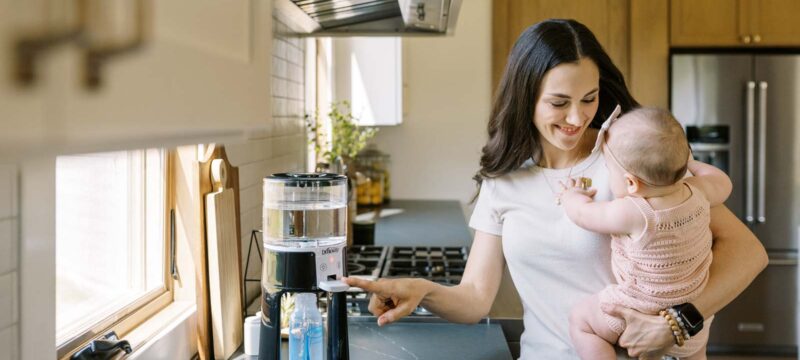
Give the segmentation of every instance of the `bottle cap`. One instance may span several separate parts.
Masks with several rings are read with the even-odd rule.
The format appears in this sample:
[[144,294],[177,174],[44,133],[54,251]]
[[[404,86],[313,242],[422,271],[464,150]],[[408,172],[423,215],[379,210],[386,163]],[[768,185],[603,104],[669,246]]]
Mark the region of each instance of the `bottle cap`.
[[317,299],[316,294],[312,293],[299,293],[295,295],[295,303],[298,304],[306,306],[316,306]]

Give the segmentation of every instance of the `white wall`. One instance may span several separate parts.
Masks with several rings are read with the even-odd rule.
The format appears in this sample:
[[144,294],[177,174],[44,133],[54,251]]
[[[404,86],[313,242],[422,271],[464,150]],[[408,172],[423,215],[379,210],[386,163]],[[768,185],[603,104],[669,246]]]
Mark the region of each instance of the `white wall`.
[[479,168],[480,150],[484,144],[491,99],[491,1],[463,1],[454,36],[439,38],[403,38],[404,68],[407,85],[403,100],[407,112],[402,124],[395,127],[382,127],[374,141],[381,150],[391,155],[390,167],[392,183],[391,197],[398,199],[458,199],[464,204],[469,202],[476,189],[472,177]]
[[15,165],[0,165],[0,360],[18,360],[19,308],[18,244],[19,240],[18,231],[19,222],[18,211],[18,172]]
[[[242,256],[242,271],[244,272],[251,230],[262,228],[262,179],[271,173],[305,170],[306,142],[305,111],[305,39],[283,35],[289,32],[287,20],[278,18],[278,14],[274,13],[273,32],[272,107],[271,130],[264,138],[252,140],[246,143],[226,145],[226,152],[232,165],[239,167]],[[255,247],[251,254],[249,274],[243,274],[248,278],[260,278],[261,266]],[[248,302],[258,296],[260,287],[257,282],[249,282],[248,287]]]

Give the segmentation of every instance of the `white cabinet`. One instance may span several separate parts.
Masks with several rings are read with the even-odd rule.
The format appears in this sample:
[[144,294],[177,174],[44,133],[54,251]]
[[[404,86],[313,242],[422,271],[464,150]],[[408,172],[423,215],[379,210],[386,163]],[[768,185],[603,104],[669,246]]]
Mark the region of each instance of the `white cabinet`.
[[355,37],[351,38],[335,38],[333,42],[334,62],[334,99],[338,101],[346,100],[351,102],[353,115],[358,119],[359,125],[367,126],[396,125],[401,124],[403,117],[403,69],[401,38],[397,37]]
[[[20,37],[19,33],[20,29],[43,31],[46,12],[45,0],[0,0],[0,58],[0,159],[15,157],[23,146],[41,142],[44,132],[45,108],[45,92],[40,88],[23,88],[17,85],[15,67],[16,62],[14,45]],[[41,75],[48,72],[43,64],[37,64]]]
[[[36,82],[25,89],[7,78],[0,83],[2,127],[0,143],[16,140],[15,149],[44,149],[49,152],[68,152],[217,140],[243,136],[250,131],[267,131],[270,123],[271,100],[272,3],[268,0],[176,0],[164,1],[126,0],[88,1],[83,43],[76,42],[62,46],[37,61],[47,71],[41,71]],[[144,39],[141,47],[110,57],[99,66],[100,85],[93,89],[86,86],[88,52],[105,44],[123,44],[135,38],[138,30],[136,17],[139,4],[144,4],[143,23]],[[4,47],[15,40],[21,27],[3,21],[0,27]],[[14,11],[14,16],[0,16],[17,20],[19,7],[30,7],[27,0],[0,0],[6,3],[1,11]],[[7,110],[5,104],[10,103],[12,108],[25,106],[37,98],[37,108],[43,114],[25,115],[33,110]],[[13,54],[1,53],[4,73]],[[23,118],[35,119],[31,123]]]

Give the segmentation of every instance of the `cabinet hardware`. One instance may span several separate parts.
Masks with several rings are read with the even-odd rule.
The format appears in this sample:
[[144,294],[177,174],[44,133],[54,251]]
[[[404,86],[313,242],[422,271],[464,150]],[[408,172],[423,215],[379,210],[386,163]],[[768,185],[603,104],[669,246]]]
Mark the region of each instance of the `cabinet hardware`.
[[741,37],[742,42],[746,44],[750,44],[752,40],[750,35],[745,35]]
[[117,43],[93,44],[87,44],[84,60],[85,72],[85,85],[91,89],[98,89],[102,84],[102,68],[107,61],[112,58],[139,50],[143,47],[145,40],[145,27],[147,7],[144,0],[135,0],[135,35],[130,39]]
[[758,34],[754,35],[753,36],[753,43],[760,43],[761,39],[760,35],[756,35]]
[[30,85],[36,81],[36,65],[37,59],[46,52],[60,45],[75,41],[80,41],[84,34],[85,26],[85,16],[86,4],[85,0],[75,0],[77,18],[75,24],[68,28],[56,29],[48,29],[43,33],[21,38],[15,43],[15,79],[21,84],[26,85]]
[[759,84],[759,126],[759,133],[758,182],[758,192],[757,219],[758,223],[766,223],[766,216],[765,212],[766,206],[766,164],[767,160],[766,155],[767,125],[767,93],[768,83],[765,81],[760,81]]
[[754,81],[748,81],[746,91],[746,181],[747,190],[746,191],[745,220],[749,225],[755,222],[754,212],[755,172],[755,107],[755,91],[756,85]]

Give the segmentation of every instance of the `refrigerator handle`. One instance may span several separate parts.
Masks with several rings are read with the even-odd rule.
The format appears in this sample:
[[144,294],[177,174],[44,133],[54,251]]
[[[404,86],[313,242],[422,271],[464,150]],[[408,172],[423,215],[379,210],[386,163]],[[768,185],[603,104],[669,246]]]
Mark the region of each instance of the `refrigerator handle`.
[[767,93],[768,83],[760,80],[759,85],[759,147],[758,170],[758,196],[757,221],[760,223],[766,223],[765,211],[766,183],[765,175],[766,171],[766,145],[767,123]]
[[746,188],[745,221],[751,224],[755,222],[754,213],[754,189],[755,171],[754,167],[755,153],[754,143],[755,133],[755,116],[754,103],[755,81],[747,81],[746,104]]

